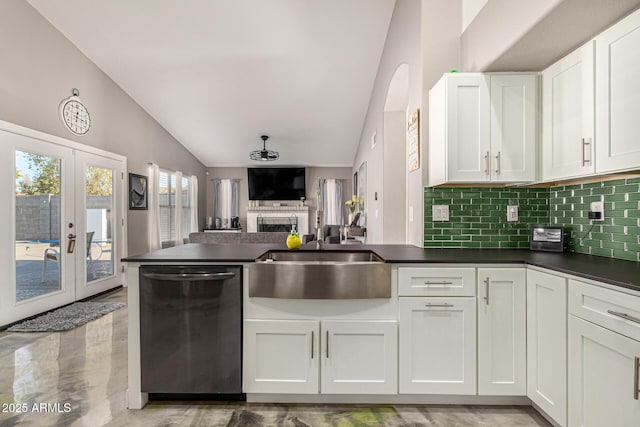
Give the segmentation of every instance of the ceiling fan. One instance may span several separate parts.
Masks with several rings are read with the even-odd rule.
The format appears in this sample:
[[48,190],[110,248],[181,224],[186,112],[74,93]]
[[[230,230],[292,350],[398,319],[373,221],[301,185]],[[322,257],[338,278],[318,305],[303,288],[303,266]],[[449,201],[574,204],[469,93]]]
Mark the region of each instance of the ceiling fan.
[[261,150],[250,151],[250,159],[256,161],[276,161],[279,157],[279,153],[275,151],[266,149],[266,142],[270,137],[266,135],[262,135],[261,138],[263,142],[263,149]]

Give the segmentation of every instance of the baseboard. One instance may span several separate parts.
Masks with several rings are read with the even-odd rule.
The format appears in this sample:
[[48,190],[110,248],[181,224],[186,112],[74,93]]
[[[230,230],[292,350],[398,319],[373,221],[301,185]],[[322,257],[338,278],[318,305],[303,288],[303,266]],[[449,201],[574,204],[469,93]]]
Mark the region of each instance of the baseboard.
[[310,394],[306,395],[300,394],[282,394],[248,393],[246,396],[247,402],[264,403],[294,403],[317,404],[423,404],[446,405],[518,405],[531,406],[531,401],[525,396],[477,396],[455,395],[336,395]]

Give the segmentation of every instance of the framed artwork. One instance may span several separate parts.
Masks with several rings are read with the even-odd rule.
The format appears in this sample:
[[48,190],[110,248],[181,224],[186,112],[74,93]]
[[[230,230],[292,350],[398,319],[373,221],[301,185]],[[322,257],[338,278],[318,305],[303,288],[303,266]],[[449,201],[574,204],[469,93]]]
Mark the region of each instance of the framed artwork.
[[129,173],[129,210],[148,210],[148,177],[141,175]]
[[420,168],[420,142],[419,131],[420,129],[419,108],[411,116],[407,125],[407,153],[408,171],[411,172]]

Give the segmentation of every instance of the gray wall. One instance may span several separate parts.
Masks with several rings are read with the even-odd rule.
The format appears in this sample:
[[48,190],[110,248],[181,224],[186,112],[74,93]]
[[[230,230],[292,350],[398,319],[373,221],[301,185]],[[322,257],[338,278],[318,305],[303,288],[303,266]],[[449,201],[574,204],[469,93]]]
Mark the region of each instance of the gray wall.
[[[383,174],[384,178],[383,189],[383,243],[388,244],[406,244],[406,207],[407,203],[406,174],[406,125],[407,119],[405,111],[384,111]],[[388,179],[395,176],[397,179]]]
[[[357,171],[363,162],[367,161],[367,193],[365,203],[366,207],[367,243],[379,243],[383,242],[384,189],[383,164],[384,148],[384,107],[389,85],[397,68],[405,62],[409,67],[409,92],[408,105],[410,113],[421,106],[421,67],[420,36],[421,4],[420,0],[397,0],[395,6],[383,52],[372,91],[356,155],[354,159],[353,172]],[[371,149],[371,137],[375,131],[377,135],[377,145]],[[422,233],[414,237],[417,245],[422,245]],[[420,224],[422,220],[421,215],[415,217],[414,223]],[[410,174],[421,176],[422,168]],[[417,193],[423,193],[420,178]],[[377,191],[378,201],[374,196]],[[418,205],[422,204],[421,196]]]
[[[338,179],[344,180],[343,187],[343,197],[345,202],[352,197],[352,178],[351,169],[347,167],[306,167],[306,200],[305,204],[309,207],[309,219],[310,233],[314,226],[316,207],[316,182],[319,177]],[[239,192],[239,212],[242,229],[246,230],[247,226],[246,222],[248,201],[248,192],[247,171],[247,167],[213,167],[207,169],[206,202],[206,217],[213,216],[213,185],[212,181],[217,178],[236,179],[240,179]],[[269,202],[260,202],[265,206]],[[346,216],[347,212],[345,207],[344,215]],[[284,205],[288,202],[280,202]]]
[[[199,179],[199,196],[201,224],[204,219],[206,196],[205,167],[117,85],[24,0],[1,0],[0,8],[0,119],[122,155],[127,157],[129,172],[147,175],[147,162],[153,162],[168,170],[180,170],[186,175],[197,175]],[[92,127],[87,135],[79,138],[65,130],[58,116],[58,106],[61,100],[71,95],[71,88],[77,88],[91,115]],[[147,252],[147,211],[128,211],[128,251],[130,255]]]
[[640,0],[489,0],[461,36],[461,61],[463,71],[533,71],[542,70],[640,6]]

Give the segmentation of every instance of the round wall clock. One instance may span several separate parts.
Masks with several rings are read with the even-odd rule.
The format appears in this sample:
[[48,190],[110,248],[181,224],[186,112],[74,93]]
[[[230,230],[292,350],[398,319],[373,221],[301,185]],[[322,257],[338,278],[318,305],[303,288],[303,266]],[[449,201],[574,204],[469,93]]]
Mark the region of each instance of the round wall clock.
[[91,124],[90,116],[88,110],[79,98],[79,91],[76,89],[72,89],[72,96],[65,99],[60,103],[59,110],[60,117],[63,123],[69,131],[76,135],[81,136],[85,135],[89,131]]

